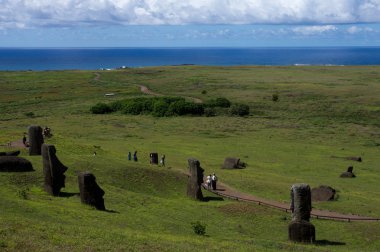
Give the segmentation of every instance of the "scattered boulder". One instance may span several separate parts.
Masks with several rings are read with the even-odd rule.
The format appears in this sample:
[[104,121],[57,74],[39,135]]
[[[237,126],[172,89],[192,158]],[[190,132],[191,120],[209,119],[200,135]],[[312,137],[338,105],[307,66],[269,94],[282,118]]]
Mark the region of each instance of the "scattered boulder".
[[228,157],[230,158],[225,158],[224,163],[222,166],[223,169],[242,169],[246,167],[246,165],[243,161],[242,163],[239,158],[234,158]]
[[196,200],[203,200],[203,195],[201,190],[201,186],[203,182],[203,174],[204,170],[200,166],[200,162],[196,159],[190,158],[189,160],[188,158],[189,171],[190,175],[188,180],[187,189],[187,195],[191,198],[195,199]]
[[323,185],[320,186],[311,190],[311,195],[312,201],[329,201],[334,200],[336,190],[329,186]]
[[54,196],[58,196],[62,187],[65,187],[65,176],[64,174],[68,168],[62,164],[59,160],[56,155],[56,150],[54,145],[43,144],[41,149],[42,151],[43,170],[45,178],[44,185],[45,191]]
[[312,210],[311,201],[311,191],[309,185],[305,184],[296,184],[291,187],[291,200],[292,222],[288,226],[288,234],[289,240],[294,242],[315,243],[315,227],[309,222],[310,218],[311,208]]
[[342,178],[354,178],[356,177],[354,173],[353,172],[353,166],[349,166],[347,169],[347,171],[342,173],[340,176]]
[[42,128],[39,126],[30,126],[28,130],[29,144],[29,155],[41,155],[41,147],[44,142],[42,131]]
[[0,156],[0,172],[21,172],[34,171],[32,164],[30,161],[24,158],[19,157],[15,156]]
[[99,186],[96,182],[96,178],[92,173],[88,172],[82,172],[78,174],[78,181],[79,185],[81,202],[95,207],[98,210],[105,210],[104,200],[103,197],[105,193]]
[[360,157],[346,157],[346,160],[350,160],[360,162],[362,162],[362,158]]
[[20,152],[19,150],[15,151],[5,152],[0,152],[0,156],[17,156],[21,153]]

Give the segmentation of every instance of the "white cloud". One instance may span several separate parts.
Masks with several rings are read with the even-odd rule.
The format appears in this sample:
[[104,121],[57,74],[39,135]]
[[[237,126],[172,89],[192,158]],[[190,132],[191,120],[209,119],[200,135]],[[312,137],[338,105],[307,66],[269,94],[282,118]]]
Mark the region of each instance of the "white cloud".
[[297,34],[306,35],[317,35],[328,32],[335,31],[338,29],[336,26],[332,25],[324,25],[322,26],[301,26],[293,28],[292,29],[293,32]]
[[176,0],[61,0],[57,1],[45,0],[0,0],[0,27],[12,28],[29,27],[58,26],[95,25],[101,24],[142,25],[167,24],[171,25],[192,24],[312,24],[316,25],[327,24],[338,24],[364,22],[380,22],[380,0],[340,0],[336,1],[320,0],[197,0],[180,1]]
[[352,26],[348,28],[347,31],[350,34],[355,34],[363,32],[375,32],[375,30],[374,29],[369,27],[364,27]]

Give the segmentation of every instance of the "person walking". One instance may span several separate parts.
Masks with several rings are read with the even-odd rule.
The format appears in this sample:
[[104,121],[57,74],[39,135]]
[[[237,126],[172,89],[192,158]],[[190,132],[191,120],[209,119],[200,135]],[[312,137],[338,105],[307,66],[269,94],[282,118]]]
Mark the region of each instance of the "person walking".
[[215,174],[214,172],[211,178],[212,189],[215,190],[216,190],[216,186],[218,178],[217,177]]
[[211,178],[212,178],[211,174],[207,176],[206,179],[207,188],[210,189],[211,189],[211,181],[212,183]]
[[161,166],[164,166],[165,168],[165,155],[162,155],[161,158],[160,162]]
[[133,159],[136,163],[138,161],[137,156],[137,151],[135,151],[133,155]]
[[131,161],[131,152],[128,152],[128,160]]

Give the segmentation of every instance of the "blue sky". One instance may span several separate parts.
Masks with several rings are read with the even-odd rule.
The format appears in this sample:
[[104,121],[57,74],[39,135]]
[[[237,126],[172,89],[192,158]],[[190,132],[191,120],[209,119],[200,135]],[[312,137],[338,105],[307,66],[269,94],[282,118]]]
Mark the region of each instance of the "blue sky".
[[45,0],[0,0],[0,47],[197,47],[201,46],[212,47],[250,47],[285,46],[380,46],[380,0],[212,0],[190,0],[186,1],[170,0],[61,0],[57,1]]

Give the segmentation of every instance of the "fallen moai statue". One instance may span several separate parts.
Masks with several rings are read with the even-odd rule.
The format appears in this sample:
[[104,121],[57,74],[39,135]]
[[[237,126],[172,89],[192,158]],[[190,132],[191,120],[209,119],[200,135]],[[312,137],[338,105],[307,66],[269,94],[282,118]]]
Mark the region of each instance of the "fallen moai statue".
[[103,197],[105,193],[99,186],[96,182],[96,178],[95,177],[92,173],[88,172],[82,172],[78,174],[78,181],[79,185],[81,202],[95,207],[98,210],[105,210],[104,200]]
[[242,169],[246,167],[246,165],[243,161],[242,163],[239,158],[234,158],[228,157],[230,158],[225,158],[224,163],[222,166],[223,169]]
[[20,150],[16,150],[18,151],[3,152],[0,152],[0,156],[18,156],[20,154]]
[[334,200],[336,192],[336,190],[329,186],[323,185],[320,186],[311,190],[311,195],[312,201],[329,201]]
[[19,157],[15,156],[0,156],[0,172],[21,172],[34,171],[32,164],[30,161],[24,158]]
[[41,149],[42,151],[43,169],[44,177],[45,177],[44,181],[44,185],[45,191],[54,196],[58,196],[62,187],[65,187],[65,176],[64,174],[68,168],[62,164],[59,160],[56,155],[56,150],[54,145],[43,144]]
[[362,158],[360,157],[347,157],[346,160],[350,160],[360,162],[362,162]]
[[353,166],[349,166],[347,169],[347,171],[342,173],[340,176],[342,178],[354,178],[356,177],[354,173],[353,172]]
[[191,198],[198,200],[203,200],[203,196],[201,188],[201,186],[203,182],[203,174],[204,170],[200,166],[200,162],[196,159],[190,158],[189,160],[188,158],[189,171],[190,175],[188,180],[187,189],[187,195]]
[[42,131],[42,128],[39,126],[30,126],[28,130],[29,144],[29,155],[41,155],[41,149],[42,145],[44,142]]
[[290,241],[298,242],[311,243],[315,243],[315,227],[309,222],[310,218],[310,213],[312,208],[311,203],[311,191],[309,185],[305,184],[296,184],[291,187],[291,202],[292,220],[288,227],[288,236]]

